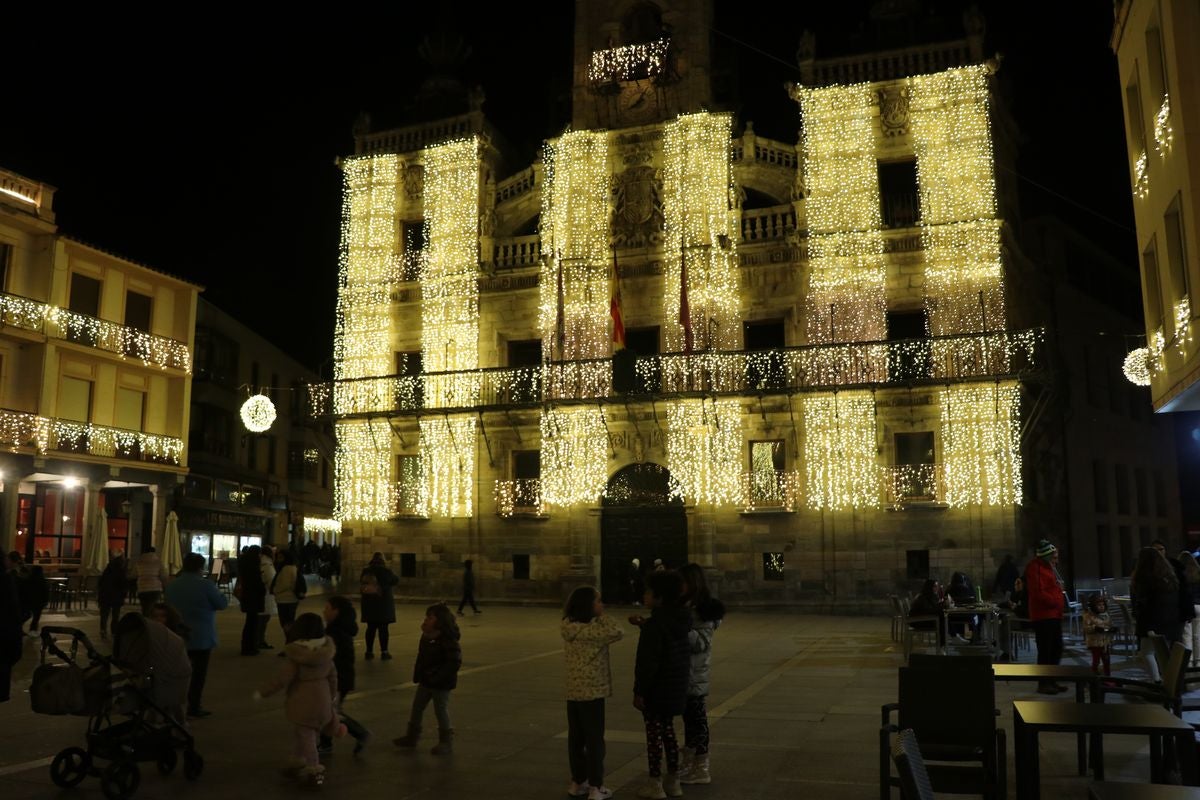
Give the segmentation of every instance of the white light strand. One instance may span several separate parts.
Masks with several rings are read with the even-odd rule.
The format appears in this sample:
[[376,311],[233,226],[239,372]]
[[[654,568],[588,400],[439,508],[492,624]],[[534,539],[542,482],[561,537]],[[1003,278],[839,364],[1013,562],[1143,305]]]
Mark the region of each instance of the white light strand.
[[684,351],[685,335],[680,320],[682,272],[686,262],[689,317],[695,350],[736,350],[740,343],[740,288],[736,252],[737,230],[731,204],[733,188],[730,141],[732,120],[728,114],[684,114],[664,127],[664,169],[663,184],[665,232],[663,248],[664,265],[663,304],[665,341],[668,351]]
[[[807,197],[805,204],[809,231],[810,280],[806,301],[806,330],[809,343],[856,342],[886,339],[886,275],[875,143],[871,85],[865,84],[800,89],[796,95],[802,110],[802,165]],[[881,376],[887,365],[882,363],[874,366]]]
[[1174,339],[1177,351],[1181,355],[1186,355],[1187,344],[1191,342],[1190,326],[1191,318],[1190,299],[1186,295],[1176,302],[1174,308],[1174,324],[1175,328]]
[[742,503],[742,471],[735,466],[741,464],[743,442],[741,407],[736,399],[720,399],[710,401],[678,400],[667,407],[667,433],[665,446],[668,470],[680,483],[684,498],[691,502],[715,505]]
[[338,520],[334,519],[310,517],[303,517],[303,528],[307,534],[340,534],[342,530],[342,522]]
[[119,355],[122,359],[135,358],[147,366],[177,369],[191,373],[191,354],[184,343],[30,299],[8,294],[0,294],[0,320],[2,324],[44,333],[51,337],[88,345]]
[[1135,196],[1139,199],[1143,199],[1149,195],[1148,156],[1146,150],[1142,150],[1135,159],[1134,166],[1134,184],[1133,191]]
[[429,514],[434,516],[455,517],[470,517],[473,512],[477,423],[474,417],[452,417],[445,418],[428,418],[420,420],[420,440],[424,490]]
[[389,424],[383,418],[364,421],[348,421],[335,423],[336,448],[335,453],[335,501],[334,516],[340,520],[384,521],[393,514],[393,486],[390,478],[392,457],[390,445],[392,434]]
[[[539,318],[544,354],[556,360],[602,359],[609,355],[608,325],[611,224],[608,133],[601,131],[567,132],[544,149],[544,184],[541,222],[542,266],[539,278]],[[553,383],[545,387],[546,397],[560,397],[560,387]]]
[[806,499],[808,507],[815,510],[840,510],[878,507],[880,500],[880,474],[877,463],[876,419],[874,397],[868,392],[841,392],[836,394],[805,397],[803,407]]
[[1171,111],[1170,98],[1168,94],[1164,94],[1162,103],[1155,117],[1154,136],[1156,152],[1161,156],[1165,157],[1172,147],[1173,141],[1173,129],[1171,121]]
[[978,505],[1001,506],[1020,504],[1022,499],[1021,455],[1019,445],[1019,390],[1015,384],[999,384],[994,386],[963,385],[947,387],[939,392],[941,412],[941,433],[945,478],[946,502],[952,506]]
[[97,456],[113,458],[133,458],[176,465],[180,463],[184,448],[184,440],[174,437],[117,428],[0,409],[0,446],[15,452],[22,448],[30,448],[42,455],[51,451],[82,452]]
[[498,480],[495,485],[494,496],[497,514],[502,517],[510,517],[518,513],[542,515],[546,512],[540,479],[517,479],[515,480]]
[[[421,275],[422,351],[423,368],[426,373],[471,371],[478,368],[479,312],[478,288],[480,175],[479,140],[473,137],[429,148],[424,151],[425,165],[424,193],[427,252]],[[478,404],[478,381],[467,374],[453,378],[426,376],[425,407],[469,407]],[[444,507],[448,501],[430,498],[436,507]]]
[[589,69],[589,81],[594,84],[658,76],[662,71],[670,45],[670,39],[663,38],[655,41],[596,51],[592,53]]
[[541,500],[547,504],[565,507],[579,503],[596,504],[607,482],[607,466],[609,444],[604,412],[600,407],[585,406],[570,408],[546,408],[540,419],[541,439],[540,465],[541,469]]

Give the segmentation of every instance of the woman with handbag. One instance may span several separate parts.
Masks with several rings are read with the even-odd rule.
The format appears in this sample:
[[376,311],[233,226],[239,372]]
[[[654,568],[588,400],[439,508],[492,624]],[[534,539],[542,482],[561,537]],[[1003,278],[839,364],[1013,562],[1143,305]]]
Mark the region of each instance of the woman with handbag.
[[366,626],[366,649],[364,658],[371,661],[374,657],[374,645],[377,633],[379,639],[381,660],[389,660],[393,657],[388,651],[388,626],[395,621],[395,603],[393,593],[393,587],[398,584],[399,578],[386,566],[382,553],[376,552],[361,574],[360,587],[362,612],[361,617]]

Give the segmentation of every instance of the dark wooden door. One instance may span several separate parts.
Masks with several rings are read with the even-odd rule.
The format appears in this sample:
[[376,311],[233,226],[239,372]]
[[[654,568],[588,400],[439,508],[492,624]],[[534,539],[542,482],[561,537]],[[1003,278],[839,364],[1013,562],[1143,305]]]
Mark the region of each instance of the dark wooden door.
[[602,515],[601,548],[601,591],[604,602],[627,604],[642,598],[633,596],[635,591],[632,559],[639,558],[641,578],[653,570],[654,559],[661,558],[668,568],[676,569],[687,563],[687,519],[682,507],[656,508],[631,507],[627,508],[604,508]]

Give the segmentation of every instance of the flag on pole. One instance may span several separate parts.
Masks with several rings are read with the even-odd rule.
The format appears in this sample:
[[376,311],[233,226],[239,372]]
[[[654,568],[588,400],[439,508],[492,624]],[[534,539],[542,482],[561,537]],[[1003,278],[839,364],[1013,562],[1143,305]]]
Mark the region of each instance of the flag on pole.
[[622,313],[619,280],[617,272],[616,251],[614,247],[613,252],[613,262],[612,275],[610,281],[610,315],[612,319],[612,352],[623,350],[626,345],[626,339]]
[[688,279],[686,259],[686,254],[681,246],[680,297],[680,312],[679,321],[683,329],[684,337],[684,354],[692,353],[694,345],[693,333],[690,315],[690,309],[688,297]]

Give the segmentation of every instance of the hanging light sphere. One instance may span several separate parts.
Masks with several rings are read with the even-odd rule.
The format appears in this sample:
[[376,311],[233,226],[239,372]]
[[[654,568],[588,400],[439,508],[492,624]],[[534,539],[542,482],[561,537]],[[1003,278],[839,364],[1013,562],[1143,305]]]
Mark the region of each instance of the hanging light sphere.
[[248,398],[239,410],[244,427],[251,432],[260,433],[267,431],[276,419],[276,409],[271,399],[264,394],[257,394]]
[[1135,349],[1128,353],[1124,360],[1123,369],[1125,375],[1129,381],[1138,386],[1149,386],[1151,382],[1150,353],[1148,349],[1143,347]]

